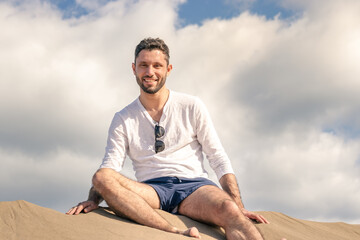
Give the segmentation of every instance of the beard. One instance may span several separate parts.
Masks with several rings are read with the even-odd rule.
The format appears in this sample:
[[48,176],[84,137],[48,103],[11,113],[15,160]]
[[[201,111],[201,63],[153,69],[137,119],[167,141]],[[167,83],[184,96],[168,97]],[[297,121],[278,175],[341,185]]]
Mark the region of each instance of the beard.
[[[166,76],[162,77],[157,81],[157,85],[154,87],[147,87],[144,85],[142,80],[137,76],[136,75],[136,79],[138,84],[144,92],[150,94],[154,94],[158,92],[165,84],[166,80]],[[149,76],[144,76],[147,77]]]

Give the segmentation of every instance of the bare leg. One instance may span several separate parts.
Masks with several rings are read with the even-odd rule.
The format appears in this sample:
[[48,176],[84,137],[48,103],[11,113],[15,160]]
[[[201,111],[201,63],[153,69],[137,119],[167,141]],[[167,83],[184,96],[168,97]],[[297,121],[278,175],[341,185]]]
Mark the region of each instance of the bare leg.
[[148,185],[131,180],[125,177],[111,169],[100,169],[95,174],[93,178],[93,184],[96,190],[104,199],[112,210],[117,214],[121,216],[125,216],[130,219],[138,223],[151,227],[169,232],[181,234],[193,237],[199,237],[199,231],[195,228],[190,228],[184,231],[182,231],[173,226],[157,213],[154,209],[158,209],[160,206],[160,202],[156,191]]
[[242,213],[236,204],[226,192],[214,186],[202,186],[183,201],[179,207],[179,213],[193,219],[217,225],[224,228],[227,240],[263,240],[262,236],[256,228]]

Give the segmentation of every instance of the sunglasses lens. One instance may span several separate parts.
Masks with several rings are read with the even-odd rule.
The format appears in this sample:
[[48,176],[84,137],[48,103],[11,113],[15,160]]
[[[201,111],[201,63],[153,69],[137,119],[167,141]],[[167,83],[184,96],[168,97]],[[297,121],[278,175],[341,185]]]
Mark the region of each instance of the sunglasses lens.
[[165,149],[165,145],[163,141],[159,140],[156,140],[155,145],[155,152],[157,153],[163,151]]
[[165,132],[165,129],[163,127],[156,125],[155,128],[155,137],[158,138],[162,138],[160,137],[164,136]]
[[165,144],[163,141],[156,139],[159,138],[163,137],[165,133],[165,129],[162,127],[158,125],[156,125],[155,128],[155,152],[157,153],[163,151],[165,148]]

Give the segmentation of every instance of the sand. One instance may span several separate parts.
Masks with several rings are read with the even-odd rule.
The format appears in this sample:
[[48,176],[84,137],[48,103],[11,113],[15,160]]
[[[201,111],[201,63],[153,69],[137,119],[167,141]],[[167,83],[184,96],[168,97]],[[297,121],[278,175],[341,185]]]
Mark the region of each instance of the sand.
[[[105,240],[136,239],[167,240],[170,239],[192,239],[187,237],[175,234],[165,232],[140,225],[128,220],[115,216],[112,212],[105,208],[100,208],[90,213],[72,216],[47,208],[41,207],[25,201],[20,200],[11,202],[0,202],[0,240],[46,240],[82,239],[91,240],[107,239]],[[273,212],[259,212],[264,215],[272,224],[255,224],[266,240],[278,240],[285,236],[289,240],[360,240],[360,225],[341,223],[325,223],[301,220],[290,217],[281,213]],[[225,239],[222,229],[197,222],[183,216],[175,215],[158,210],[159,213],[174,225],[182,229],[192,226],[196,226],[200,231],[202,239]]]

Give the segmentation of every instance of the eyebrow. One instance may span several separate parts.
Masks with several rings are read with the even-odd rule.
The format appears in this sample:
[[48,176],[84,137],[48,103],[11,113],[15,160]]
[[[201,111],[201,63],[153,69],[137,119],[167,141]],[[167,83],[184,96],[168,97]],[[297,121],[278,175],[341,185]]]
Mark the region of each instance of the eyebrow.
[[[158,61],[157,61],[152,62],[151,60],[151,64],[154,65],[156,64],[161,65],[166,65],[166,61],[165,60],[165,64]],[[149,61],[139,61],[134,63],[143,64],[144,63],[149,64]]]

